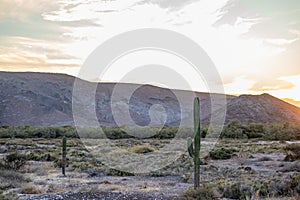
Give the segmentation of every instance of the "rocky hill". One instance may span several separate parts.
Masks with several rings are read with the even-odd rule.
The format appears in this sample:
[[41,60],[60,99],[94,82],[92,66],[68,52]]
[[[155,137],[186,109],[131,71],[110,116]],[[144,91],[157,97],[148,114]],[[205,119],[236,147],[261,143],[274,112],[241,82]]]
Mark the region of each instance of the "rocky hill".
[[[27,72],[22,73],[6,72],[0,72],[0,125],[18,125],[51,126],[74,125],[72,110],[72,96],[73,86],[75,78],[71,76],[62,74],[39,73]],[[98,121],[101,125],[112,126],[118,124],[116,118],[121,119],[128,107],[130,115],[132,120],[123,125],[131,125],[135,124],[142,125],[162,125],[166,120],[166,124],[173,126],[180,125],[180,120],[184,126],[192,123],[192,105],[191,92],[177,90],[175,91],[149,85],[121,84],[122,91],[118,95],[121,97],[119,101],[111,103],[111,96],[116,83],[91,83],[83,81],[86,86],[91,85],[96,86],[95,100],[94,104]],[[266,94],[256,96],[250,95],[242,95],[238,97],[229,95],[202,93],[197,93],[201,100],[201,119],[204,124],[209,123],[212,115],[216,117],[220,116],[223,108],[221,103],[225,98],[227,101],[227,107],[226,124],[235,118],[244,123],[255,122],[300,122],[300,108],[287,103],[281,100]],[[83,114],[82,121],[89,121],[90,112],[84,110],[90,106],[88,98],[74,98],[73,101],[83,107]],[[138,88],[131,97],[127,97],[126,91],[136,87]],[[212,112],[211,100],[217,103]],[[118,116],[113,116],[112,109],[117,111]],[[177,96],[181,99],[181,106],[177,98]],[[155,107],[152,105],[160,105]]]
[[242,95],[233,99],[228,103],[227,108],[226,121],[227,123],[235,119],[236,119],[244,123],[258,122],[265,123],[274,123],[289,122],[293,122],[300,123],[300,108],[279,99],[268,94],[263,94],[261,95]]

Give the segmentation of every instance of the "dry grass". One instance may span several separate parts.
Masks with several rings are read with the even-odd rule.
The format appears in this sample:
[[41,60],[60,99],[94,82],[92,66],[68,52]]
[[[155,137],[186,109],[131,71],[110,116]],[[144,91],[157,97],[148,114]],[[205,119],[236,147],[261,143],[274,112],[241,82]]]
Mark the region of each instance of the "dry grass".
[[141,154],[149,153],[155,151],[155,148],[150,145],[146,144],[148,145],[136,145],[132,147],[131,147],[127,150],[130,152]]
[[25,186],[25,187],[21,189],[21,193],[24,194],[39,194],[43,193],[42,190],[36,187],[32,186]]
[[21,174],[15,171],[11,170],[0,170],[0,190],[4,190],[4,191],[8,189],[20,187],[26,180]]

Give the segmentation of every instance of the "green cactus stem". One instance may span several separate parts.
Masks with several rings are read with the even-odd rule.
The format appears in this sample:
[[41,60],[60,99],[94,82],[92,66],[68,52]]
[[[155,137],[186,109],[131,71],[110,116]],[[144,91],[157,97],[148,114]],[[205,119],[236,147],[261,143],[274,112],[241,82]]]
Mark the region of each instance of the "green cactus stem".
[[66,150],[66,146],[67,140],[65,136],[64,135],[62,142],[62,159],[61,163],[62,169],[62,173],[65,177],[67,175],[65,175],[66,159],[66,154],[67,154]]
[[188,151],[189,155],[193,158],[194,162],[194,189],[198,189],[200,185],[200,162],[201,164],[200,157],[201,140],[200,123],[200,101],[198,97],[195,97],[194,102],[194,145],[191,138],[188,138],[187,143],[188,147]]

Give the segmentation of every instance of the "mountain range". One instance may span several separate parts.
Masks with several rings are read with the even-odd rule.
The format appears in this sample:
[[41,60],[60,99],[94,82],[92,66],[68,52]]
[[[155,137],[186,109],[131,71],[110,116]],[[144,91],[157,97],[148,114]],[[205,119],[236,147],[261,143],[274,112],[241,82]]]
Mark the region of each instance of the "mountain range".
[[[82,108],[81,115],[75,118],[84,124],[89,122],[94,114],[90,111],[94,111],[99,125],[109,126],[122,125],[132,125],[136,124],[141,126],[152,125],[166,125],[170,126],[187,125],[192,125],[193,108],[192,91],[172,90],[151,85],[142,85],[126,83],[98,83],[79,80],[85,87],[96,87],[94,99],[83,95],[86,88],[82,88],[83,92],[82,97],[72,95],[75,78],[69,75],[59,74],[28,72],[0,72],[0,125],[21,125],[44,126],[55,126],[74,125],[73,108],[72,103]],[[195,94],[200,98],[201,104],[201,122],[204,124],[209,124],[213,118],[222,121],[226,124],[233,120],[238,120],[243,123],[265,123],[300,122],[300,108],[268,94],[254,95],[242,95],[238,96],[219,94],[215,94],[196,92]],[[115,101],[112,96],[117,85],[120,90]],[[135,90],[129,97],[127,91]],[[226,115],[224,121],[222,118],[226,108]],[[127,118],[129,113],[130,119]],[[222,103],[226,101],[226,105]]]

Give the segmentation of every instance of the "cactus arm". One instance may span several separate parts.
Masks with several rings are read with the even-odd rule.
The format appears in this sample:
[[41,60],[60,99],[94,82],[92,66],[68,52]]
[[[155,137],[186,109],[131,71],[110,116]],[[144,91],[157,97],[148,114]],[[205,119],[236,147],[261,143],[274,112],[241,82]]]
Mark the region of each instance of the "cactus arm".
[[193,158],[194,157],[194,153],[193,144],[192,138],[189,137],[187,141],[188,151],[189,155]]

